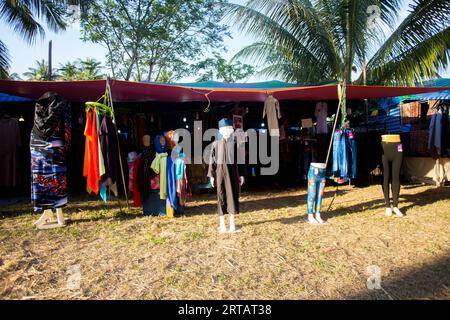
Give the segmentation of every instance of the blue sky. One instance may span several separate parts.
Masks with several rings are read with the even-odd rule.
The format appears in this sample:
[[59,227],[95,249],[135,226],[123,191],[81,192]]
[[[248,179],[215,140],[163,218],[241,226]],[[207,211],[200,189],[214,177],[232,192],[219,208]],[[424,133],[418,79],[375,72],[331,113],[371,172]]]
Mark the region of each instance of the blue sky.
[[[8,47],[12,61],[11,66],[11,71],[21,75],[28,70],[29,67],[34,66],[36,60],[47,59],[48,53],[48,41],[52,39],[53,51],[53,61],[54,67],[58,67],[62,63],[90,57],[103,62],[106,51],[101,45],[80,41],[80,26],[74,25],[66,31],[56,34],[46,29],[45,39],[38,39],[35,44],[30,45],[25,42],[6,25],[0,21],[0,32],[1,38]],[[232,27],[231,30],[233,39],[226,39],[225,44],[229,51],[223,55],[228,59],[230,58],[242,48],[252,43],[254,39],[241,34],[237,29]],[[405,5],[400,15],[400,21],[406,16],[408,4],[412,1],[405,1]],[[450,67],[447,70],[442,72],[442,76],[450,78]],[[253,77],[250,81],[270,80]],[[195,77],[183,79],[181,81],[193,81]],[[246,0],[234,0],[231,2],[244,3]]]

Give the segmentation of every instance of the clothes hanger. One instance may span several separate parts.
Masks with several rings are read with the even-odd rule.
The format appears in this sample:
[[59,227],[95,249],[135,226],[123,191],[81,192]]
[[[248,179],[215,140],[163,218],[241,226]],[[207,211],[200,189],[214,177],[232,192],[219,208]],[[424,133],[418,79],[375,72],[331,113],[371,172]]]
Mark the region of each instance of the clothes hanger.
[[[85,103],[86,107],[86,111],[92,108],[97,111],[103,114],[106,114],[113,118],[114,118],[114,114],[112,110],[109,106],[106,105],[107,98],[107,94],[106,93],[95,102],[87,102]],[[104,100],[103,103],[98,102],[102,99]]]

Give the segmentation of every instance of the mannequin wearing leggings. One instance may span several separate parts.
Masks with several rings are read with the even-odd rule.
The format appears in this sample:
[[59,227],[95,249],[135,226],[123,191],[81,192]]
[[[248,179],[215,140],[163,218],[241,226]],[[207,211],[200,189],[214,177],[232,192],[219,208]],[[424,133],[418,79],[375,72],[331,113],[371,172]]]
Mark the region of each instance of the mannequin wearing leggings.
[[[389,178],[391,177],[392,184],[393,202],[394,212],[397,217],[402,217],[404,216],[398,208],[400,188],[400,173],[403,157],[403,149],[399,135],[382,135],[382,144],[383,154],[382,159],[384,174],[383,188],[386,205],[386,212],[387,216],[392,216],[392,210],[390,204]],[[392,169],[390,167],[391,163]]]

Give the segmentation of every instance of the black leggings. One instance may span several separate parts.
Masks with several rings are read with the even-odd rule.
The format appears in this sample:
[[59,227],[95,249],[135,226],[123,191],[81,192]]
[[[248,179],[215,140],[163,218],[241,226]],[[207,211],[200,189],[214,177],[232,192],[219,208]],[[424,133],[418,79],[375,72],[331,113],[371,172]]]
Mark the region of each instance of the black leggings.
[[[383,164],[384,179],[383,184],[383,188],[386,205],[387,208],[390,208],[389,183],[390,176],[392,181],[393,205],[394,207],[398,207],[398,203],[400,190],[400,171],[403,159],[403,155],[401,143],[382,142],[383,152],[382,160]],[[391,172],[389,164],[392,163],[392,172]]]

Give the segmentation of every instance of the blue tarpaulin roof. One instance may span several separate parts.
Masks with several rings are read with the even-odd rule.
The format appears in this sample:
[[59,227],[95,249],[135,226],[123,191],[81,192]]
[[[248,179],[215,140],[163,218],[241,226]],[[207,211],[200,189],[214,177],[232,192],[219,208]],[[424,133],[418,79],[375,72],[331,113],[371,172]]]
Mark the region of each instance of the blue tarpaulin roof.
[[26,98],[13,95],[11,95],[4,93],[0,93],[0,103],[9,102],[16,102],[31,101],[31,99]]

